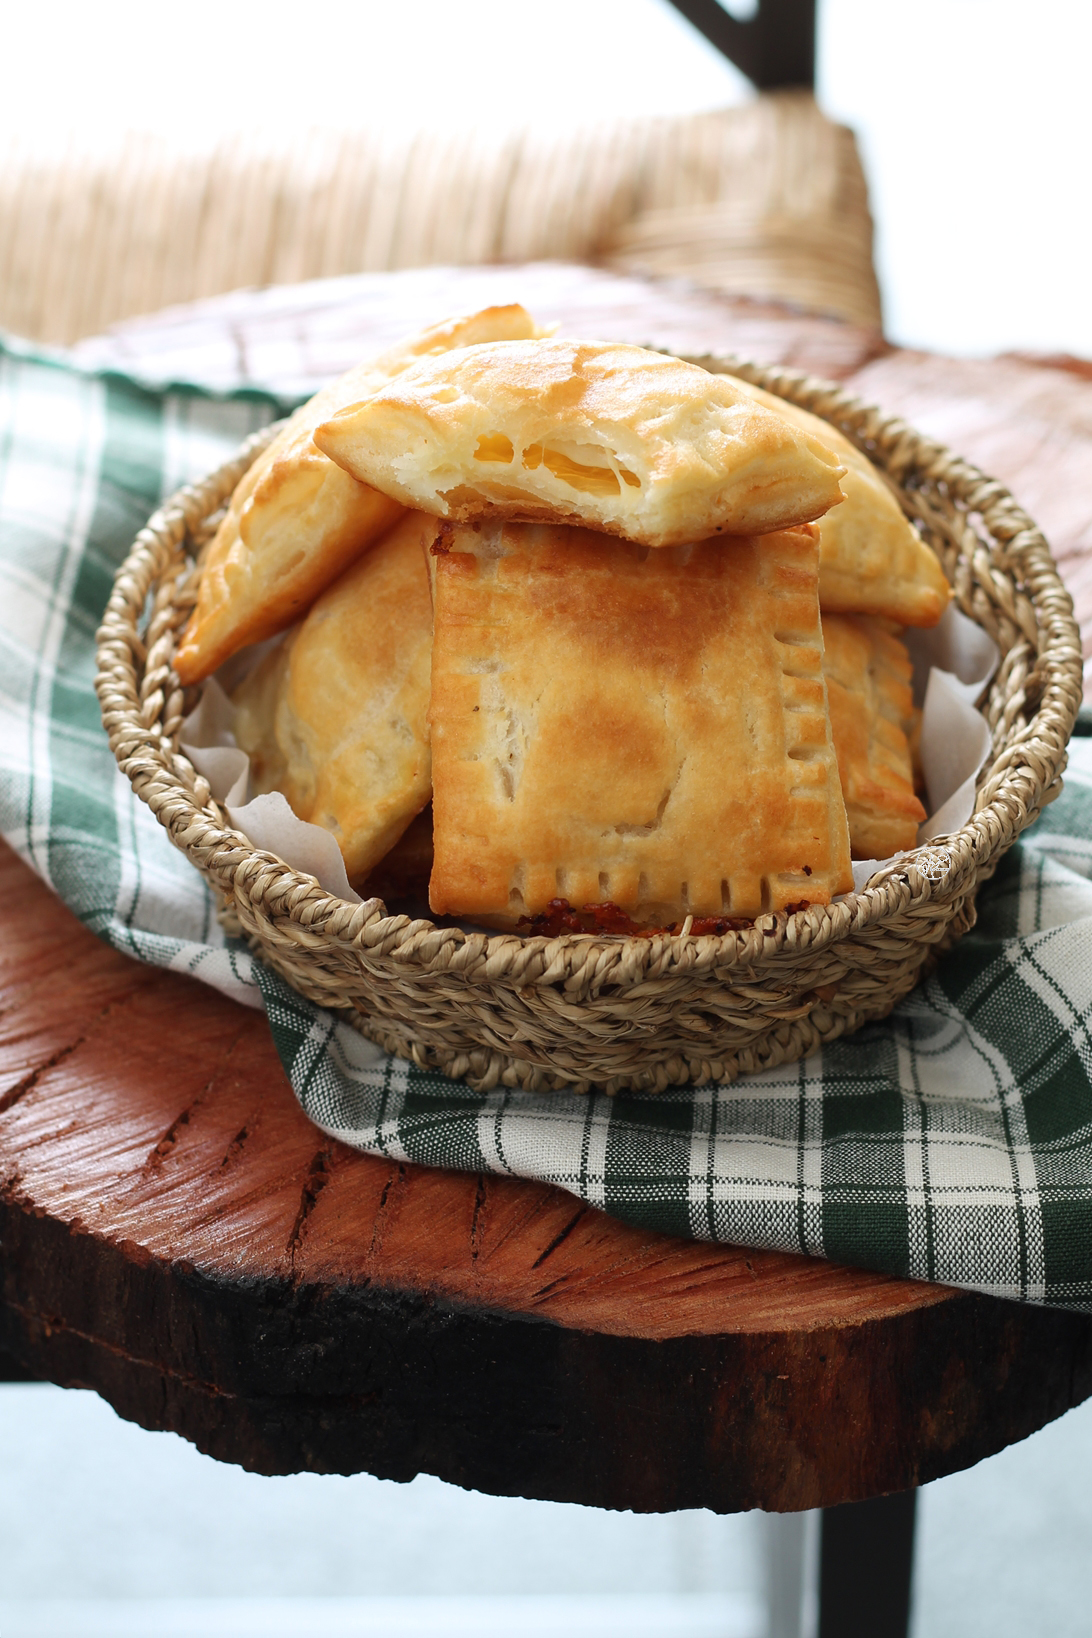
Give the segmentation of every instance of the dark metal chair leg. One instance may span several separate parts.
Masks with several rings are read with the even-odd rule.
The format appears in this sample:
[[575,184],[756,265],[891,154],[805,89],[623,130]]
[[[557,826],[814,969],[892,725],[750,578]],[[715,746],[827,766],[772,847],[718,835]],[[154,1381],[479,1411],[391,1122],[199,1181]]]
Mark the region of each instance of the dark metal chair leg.
[[814,88],[815,70],[816,0],[760,0],[756,14],[747,21],[736,20],[717,0],[671,0],[679,12],[761,90],[795,87]]
[[917,1490],[822,1510],[820,1546],[819,1638],[908,1638]]

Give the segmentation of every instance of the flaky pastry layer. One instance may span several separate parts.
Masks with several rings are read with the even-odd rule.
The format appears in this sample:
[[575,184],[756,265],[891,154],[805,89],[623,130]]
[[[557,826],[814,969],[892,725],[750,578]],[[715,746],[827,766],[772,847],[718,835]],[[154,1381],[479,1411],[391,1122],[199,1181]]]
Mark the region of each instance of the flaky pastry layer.
[[842,500],[838,483],[843,467],[822,439],[763,409],[736,381],[662,354],[624,345],[541,339],[470,346],[414,365],[359,404],[345,408],[315,430],[316,445],[353,476],[401,502],[451,519],[508,518],[586,525],[657,549],[690,543],[718,534],[756,535],[814,519]]
[[206,555],[196,609],[186,629],[175,660],[176,673],[185,685],[201,681],[241,647],[269,638],[302,618],[316,597],[353,561],[391,526],[403,510],[399,502],[363,484],[329,460],[313,443],[313,430],[342,407],[394,377],[421,358],[484,340],[532,337],[538,333],[532,319],[520,305],[491,308],[437,325],[378,357],[356,366],[301,407],[239,482],[225,516]]
[[392,847],[429,800],[431,785],[428,728],[432,615],[425,551],[436,532],[435,519],[412,513],[401,520],[379,545],[358,560],[316,601],[307,617],[236,690],[236,739],[250,757],[253,794],[280,789],[298,817],[329,829],[338,841],[351,883],[358,884]]
[[905,727],[914,717],[911,689],[912,664],[904,644],[875,620],[866,617],[823,613],[824,661],[831,724],[854,856],[881,859],[916,845],[918,827],[927,815],[915,793],[911,752]]
[[895,494],[872,463],[842,433],[821,418],[780,397],[742,381],[738,383],[753,399],[816,437],[822,437],[846,467],[841,482],[845,502],[820,519],[820,602],[823,612],[856,612],[886,617],[903,626],[928,627],[937,624],[950,599],[951,589],[937,558],[902,511]]
[[576,906],[609,900],[645,924],[680,923],[687,914],[749,916],[806,902],[823,904],[851,886],[849,839],[827,713],[818,604],[818,545],[814,528],[656,552],[570,527],[494,524],[456,526],[435,563],[435,626],[431,700],[435,857],[430,888],[431,908],[505,926],[542,911],[559,896]]

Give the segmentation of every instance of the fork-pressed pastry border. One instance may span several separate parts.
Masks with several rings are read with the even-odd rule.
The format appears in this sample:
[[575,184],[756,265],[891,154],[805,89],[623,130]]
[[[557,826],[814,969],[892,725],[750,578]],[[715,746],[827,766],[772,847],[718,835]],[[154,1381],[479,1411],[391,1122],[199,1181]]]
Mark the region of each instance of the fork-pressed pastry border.
[[971,819],[962,829],[891,864],[863,890],[829,906],[758,918],[752,928],[718,937],[565,935],[554,938],[464,932],[388,913],[380,899],[349,905],[234,830],[178,746],[179,727],[191,702],[171,669],[178,638],[195,601],[203,546],[240,477],[275,433],[265,428],[206,480],[178,491],[150,518],[118,574],[99,634],[97,689],[112,750],[135,790],[225,902],[224,922],[307,997],[345,1013],[358,1029],[385,1047],[486,1090],[499,1086],[657,1090],[689,1081],[706,1083],[804,1056],[815,1047],[886,1013],[915,983],[928,961],[974,923],[974,895],[1016,837],[1057,793],[1082,689],[1081,647],[1071,605],[1042,534],[1005,488],[939,444],[832,384],[795,372],[712,355],[692,360],[715,372],[734,374],[801,404],[840,427],[887,476],[951,579],[957,604],[995,638],[1003,658],[982,707],[993,737]]

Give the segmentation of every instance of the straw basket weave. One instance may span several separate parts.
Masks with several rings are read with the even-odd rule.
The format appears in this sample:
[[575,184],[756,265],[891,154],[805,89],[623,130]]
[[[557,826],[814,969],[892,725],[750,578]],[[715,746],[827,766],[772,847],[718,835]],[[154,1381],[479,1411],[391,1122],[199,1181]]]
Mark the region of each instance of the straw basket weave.
[[389,914],[380,899],[349,905],[234,831],[177,745],[181,721],[190,704],[171,669],[176,642],[194,604],[201,566],[193,556],[210,536],[238,479],[273,435],[268,428],[204,482],[177,492],[147,523],[118,575],[99,635],[97,688],[112,749],[137,793],[223,900],[225,924],[304,995],[341,1013],[382,1047],[487,1091],[496,1086],[657,1090],[691,1081],[700,1084],[792,1060],[890,1010],[942,951],[974,924],[976,891],[1017,836],[1059,792],[1066,747],[1082,695],[1081,647],[1071,607],[1042,534],[1005,489],[939,445],[826,382],[729,358],[695,359],[711,371],[737,374],[823,415],[850,436],[888,476],[950,577],[958,605],[995,638],[1003,659],[982,705],[993,744],[978,784],[975,814],[961,830],[890,865],[863,890],[827,907],[761,917],[748,929],[719,937],[566,935],[554,938],[473,933]]

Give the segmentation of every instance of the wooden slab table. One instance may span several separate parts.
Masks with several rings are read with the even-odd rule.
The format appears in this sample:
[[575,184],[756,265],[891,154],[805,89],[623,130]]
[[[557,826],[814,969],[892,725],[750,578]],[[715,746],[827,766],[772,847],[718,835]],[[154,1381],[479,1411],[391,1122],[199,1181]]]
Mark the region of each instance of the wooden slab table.
[[[641,1510],[829,1507],[906,1489],[974,1462],[1025,1436],[1092,1393],[1092,1320],[782,1254],[678,1241],[628,1228],[557,1190],[519,1180],[428,1171],[358,1154],[323,1137],[298,1110],[262,1019],[184,977],[140,967],[99,944],[7,849],[0,856],[6,934],[0,953],[0,1345],[18,1371],[96,1390],[131,1421],[181,1433],[212,1456],[264,1473],[365,1471],[403,1481],[422,1471],[485,1491]],[[933,431],[1010,484],[1053,539],[1084,613],[1092,613],[1092,383],[1067,362],[955,361],[887,349],[879,338],[827,320],[579,269],[428,270],[234,297],[131,326],[82,348],[86,358],[165,378],[198,374],[226,387],[257,381],[300,392],[420,322],[491,300],[521,299],[569,333],[616,335],[690,351],[731,350],[819,370]]]

